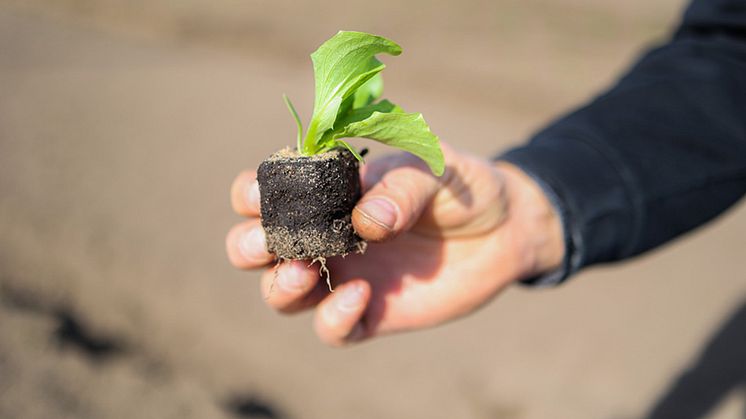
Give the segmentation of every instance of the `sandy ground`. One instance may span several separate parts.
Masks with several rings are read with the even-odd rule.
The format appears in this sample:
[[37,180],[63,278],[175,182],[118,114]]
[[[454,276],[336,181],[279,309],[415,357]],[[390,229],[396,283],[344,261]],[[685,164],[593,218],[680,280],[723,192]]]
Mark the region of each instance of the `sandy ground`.
[[229,210],[227,191],[233,175],[292,141],[294,129],[279,96],[290,93],[304,116],[310,112],[312,76],[307,54],[340,27],[386,34],[404,45],[405,54],[387,63],[387,93],[405,107],[422,111],[441,138],[475,153],[490,154],[521,141],[543,123],[606,86],[646,44],[660,39],[676,20],[682,2],[503,1],[413,2],[380,1],[372,11],[365,2],[147,1],[0,1],[0,418],[516,418],[744,418],[746,410],[746,235],[746,207],[742,204],[707,227],[656,252],[626,264],[589,270],[557,290],[512,289],[472,317],[432,330],[387,338],[345,350],[326,349],[312,335],[309,315],[285,318],[266,309],[259,294],[256,274],[238,272],[229,267],[223,252],[223,235],[237,219]]

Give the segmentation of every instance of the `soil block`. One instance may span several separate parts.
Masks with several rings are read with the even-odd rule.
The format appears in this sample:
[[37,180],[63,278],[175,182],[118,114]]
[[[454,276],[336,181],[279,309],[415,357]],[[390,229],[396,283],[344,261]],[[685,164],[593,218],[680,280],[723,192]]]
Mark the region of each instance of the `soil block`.
[[268,251],[283,259],[315,259],[347,254],[362,249],[364,242],[354,231],[351,220],[351,213],[361,194],[358,162],[348,150],[339,149],[313,156],[303,156],[290,149],[284,149],[274,154],[260,164],[257,175],[261,199],[261,221],[265,231]]

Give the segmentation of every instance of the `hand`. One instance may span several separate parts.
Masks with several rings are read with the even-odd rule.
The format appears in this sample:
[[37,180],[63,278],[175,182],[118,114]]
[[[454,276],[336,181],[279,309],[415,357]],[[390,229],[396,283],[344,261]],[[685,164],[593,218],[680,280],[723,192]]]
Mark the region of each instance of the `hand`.
[[560,266],[564,253],[562,229],[557,215],[540,188],[521,170],[509,163],[496,163],[464,154],[444,145],[447,168],[442,178],[434,177],[420,160],[406,153],[385,157],[361,166],[363,196],[353,212],[353,224],[359,235],[370,242],[365,254],[331,258],[327,262],[335,292],[330,293],[320,276],[318,264],[310,266],[308,261],[283,262],[275,270],[273,256],[267,252],[259,217],[259,189],[253,171],[243,172],[233,183],[231,195],[234,211],[250,219],[232,228],[227,237],[227,251],[231,263],[241,269],[266,268],[260,283],[266,302],[281,313],[294,313],[315,307],[315,329],[322,341],[335,346],[384,334],[433,326],[474,311],[512,282],[553,270]]

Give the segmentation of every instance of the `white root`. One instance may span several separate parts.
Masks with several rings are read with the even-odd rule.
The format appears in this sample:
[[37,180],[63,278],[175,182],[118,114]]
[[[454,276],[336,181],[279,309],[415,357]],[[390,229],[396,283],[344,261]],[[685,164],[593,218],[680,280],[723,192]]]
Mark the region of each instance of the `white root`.
[[272,293],[276,282],[278,278],[278,273],[279,267],[286,259],[281,257],[279,258],[278,258],[276,263],[273,268],[273,280],[270,286],[270,288],[264,300],[268,300]]
[[357,249],[357,253],[360,254],[364,254],[367,249],[368,243],[365,241],[360,241],[356,243]]
[[319,274],[325,278],[330,292],[334,292],[331,282],[330,276],[330,272],[326,265],[326,258],[322,257],[317,257],[311,261],[308,267],[312,266],[314,263],[319,262],[320,266],[319,270]]

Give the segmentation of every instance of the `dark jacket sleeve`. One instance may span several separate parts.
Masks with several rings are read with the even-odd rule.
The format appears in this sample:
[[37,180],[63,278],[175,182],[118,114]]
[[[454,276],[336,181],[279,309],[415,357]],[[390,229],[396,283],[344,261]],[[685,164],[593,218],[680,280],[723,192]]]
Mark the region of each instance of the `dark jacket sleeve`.
[[702,0],[693,2],[686,11],[682,24],[668,43],[647,53],[614,87],[584,107],[558,120],[537,134],[527,145],[509,151],[500,157],[521,167],[543,186],[561,213],[566,235],[567,255],[564,268],[559,272],[528,281],[545,285],[560,282],[579,269],[593,264],[622,260],[656,247],[706,222],[726,210],[746,193],[746,0]]

